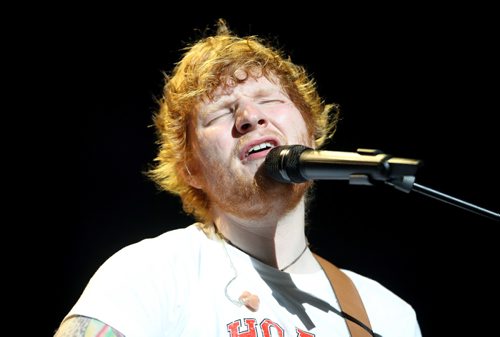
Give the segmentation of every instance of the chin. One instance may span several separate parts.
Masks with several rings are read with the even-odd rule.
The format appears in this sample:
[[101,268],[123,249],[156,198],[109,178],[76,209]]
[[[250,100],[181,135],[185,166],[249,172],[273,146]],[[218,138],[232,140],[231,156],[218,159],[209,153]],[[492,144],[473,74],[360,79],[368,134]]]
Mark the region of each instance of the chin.
[[281,183],[269,177],[266,173],[262,164],[255,163],[260,166],[252,173],[250,167],[247,167],[248,172],[240,171],[239,174],[228,175],[226,170],[215,170],[212,179],[217,184],[211,184],[212,188],[207,191],[209,199],[216,204],[223,211],[242,218],[255,220],[268,216],[274,216],[279,217],[284,215],[296,207],[303,198],[305,193],[311,185],[309,182],[296,184]]

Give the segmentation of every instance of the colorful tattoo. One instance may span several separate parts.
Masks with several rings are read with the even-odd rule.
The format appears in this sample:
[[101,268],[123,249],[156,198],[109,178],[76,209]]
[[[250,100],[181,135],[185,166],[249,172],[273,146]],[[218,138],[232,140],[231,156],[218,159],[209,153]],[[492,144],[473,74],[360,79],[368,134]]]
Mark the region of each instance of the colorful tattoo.
[[68,319],[64,322],[56,333],[54,337],[126,337],[116,330],[102,322],[98,320],[82,316],[76,316]]

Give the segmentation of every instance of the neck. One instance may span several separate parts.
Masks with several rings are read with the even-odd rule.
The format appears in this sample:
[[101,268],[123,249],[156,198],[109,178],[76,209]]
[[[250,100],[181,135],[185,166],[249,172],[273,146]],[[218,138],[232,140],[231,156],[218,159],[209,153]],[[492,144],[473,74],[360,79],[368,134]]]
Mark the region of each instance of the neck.
[[300,271],[309,272],[315,269],[316,264],[311,264],[309,257],[313,257],[309,251],[303,252],[308,242],[304,233],[305,219],[304,201],[302,200],[296,207],[286,214],[281,216],[271,215],[266,215],[266,217],[257,219],[245,219],[239,218],[231,214],[221,212],[216,209],[214,211],[214,221],[219,232],[234,246],[260,261],[278,269],[282,269],[286,267],[286,271]]

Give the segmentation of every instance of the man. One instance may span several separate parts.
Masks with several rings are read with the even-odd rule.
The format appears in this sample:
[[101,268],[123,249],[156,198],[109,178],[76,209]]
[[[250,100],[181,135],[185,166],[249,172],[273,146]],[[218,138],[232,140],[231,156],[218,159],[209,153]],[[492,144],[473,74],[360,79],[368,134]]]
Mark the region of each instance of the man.
[[[191,46],[166,82],[159,112],[155,118],[160,144],[156,165],[149,175],[164,189],[180,196],[185,210],[200,221],[188,228],[171,231],[153,239],[148,239],[122,249],[102,265],[93,277],[79,300],[65,318],[55,336],[246,336],[350,336],[345,319],[329,280],[318,260],[309,249],[304,230],[307,192],[311,183],[285,184],[267,178],[262,166],[267,153],[276,146],[296,144],[317,148],[334,132],[336,121],[335,106],[324,104],[304,70],[255,37],[242,38],[232,35],[221,20],[218,33]],[[377,283],[352,272],[345,271],[355,285],[363,301],[373,332],[384,337],[421,336],[414,310],[401,299]]]

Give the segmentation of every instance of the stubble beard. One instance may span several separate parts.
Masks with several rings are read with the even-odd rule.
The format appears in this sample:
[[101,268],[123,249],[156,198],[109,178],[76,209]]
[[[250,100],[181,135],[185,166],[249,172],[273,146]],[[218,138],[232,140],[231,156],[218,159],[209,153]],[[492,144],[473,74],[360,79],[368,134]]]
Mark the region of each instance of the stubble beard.
[[211,188],[207,192],[209,198],[220,210],[231,214],[243,219],[248,219],[255,220],[270,215],[279,217],[284,215],[297,206],[302,199],[307,190],[311,187],[312,183],[308,182],[297,184],[290,184],[278,182],[270,178],[266,174],[262,164],[253,177],[239,173],[230,171],[219,163],[213,163],[211,178],[212,179]]

